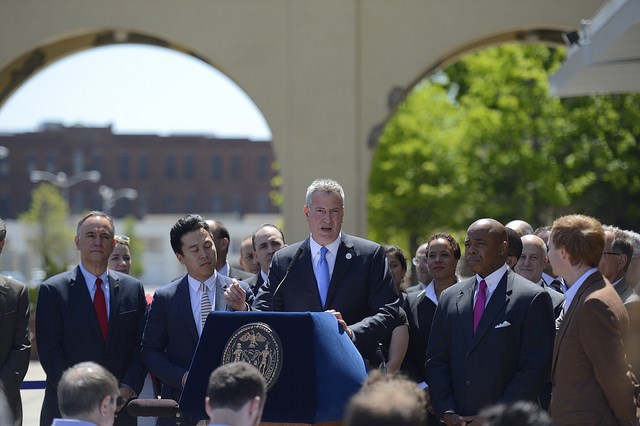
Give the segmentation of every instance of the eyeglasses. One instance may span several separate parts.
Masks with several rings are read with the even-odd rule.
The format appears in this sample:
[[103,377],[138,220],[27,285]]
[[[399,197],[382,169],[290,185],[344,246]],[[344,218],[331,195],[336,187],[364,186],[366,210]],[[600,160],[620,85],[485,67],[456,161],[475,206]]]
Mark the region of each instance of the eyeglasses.
[[622,255],[623,253],[607,252],[602,252],[603,255]]
[[120,235],[115,235],[114,238],[114,240],[118,243],[126,245],[129,245],[130,243],[130,239],[128,236]]
[[412,259],[412,263],[414,266],[418,266],[421,264],[426,264],[427,262],[427,258],[423,256],[419,256],[421,257],[415,257]]

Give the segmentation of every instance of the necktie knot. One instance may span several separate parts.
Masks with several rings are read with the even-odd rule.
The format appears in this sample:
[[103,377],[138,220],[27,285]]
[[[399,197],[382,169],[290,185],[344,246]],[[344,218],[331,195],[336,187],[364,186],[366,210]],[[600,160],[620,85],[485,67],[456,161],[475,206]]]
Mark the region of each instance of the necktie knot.
[[99,289],[103,283],[100,277],[97,277],[95,283],[96,287]]
[[328,249],[324,246],[322,246],[320,250],[320,254],[322,258],[326,259],[326,256],[328,252]]

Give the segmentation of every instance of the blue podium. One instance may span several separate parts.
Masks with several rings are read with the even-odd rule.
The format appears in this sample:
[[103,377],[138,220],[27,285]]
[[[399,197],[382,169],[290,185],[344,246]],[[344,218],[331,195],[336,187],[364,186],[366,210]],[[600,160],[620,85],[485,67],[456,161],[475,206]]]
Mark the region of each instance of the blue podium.
[[261,370],[270,383],[262,421],[267,422],[314,424],[342,420],[348,399],[358,390],[366,378],[367,373],[364,361],[346,333],[341,329],[331,313],[232,312],[216,311],[209,315],[192,361],[188,378],[179,402],[180,409],[195,419],[205,419],[204,400],[210,373],[221,364],[237,360],[248,361]]

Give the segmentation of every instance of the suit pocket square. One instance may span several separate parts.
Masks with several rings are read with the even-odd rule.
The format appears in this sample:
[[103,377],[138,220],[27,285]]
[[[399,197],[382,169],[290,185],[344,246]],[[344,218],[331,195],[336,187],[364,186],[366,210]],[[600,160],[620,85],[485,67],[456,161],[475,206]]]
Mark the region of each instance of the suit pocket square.
[[503,321],[503,322],[499,324],[494,327],[495,329],[507,327],[511,326],[511,324],[507,321]]

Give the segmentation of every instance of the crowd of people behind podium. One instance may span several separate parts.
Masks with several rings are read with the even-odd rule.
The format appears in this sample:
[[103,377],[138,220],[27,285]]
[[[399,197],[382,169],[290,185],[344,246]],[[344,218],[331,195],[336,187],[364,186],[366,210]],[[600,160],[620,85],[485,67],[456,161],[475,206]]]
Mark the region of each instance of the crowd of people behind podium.
[[[536,229],[520,219],[503,224],[492,218],[477,219],[468,228],[463,243],[444,230],[425,238],[411,259],[418,281],[409,286],[409,261],[403,250],[346,234],[342,229],[346,201],[342,187],[332,179],[317,179],[307,189],[303,213],[309,225],[309,237],[287,246],[284,231],[274,224],[264,223],[242,241],[238,268],[228,258],[231,237],[223,223],[190,213],[180,218],[169,231],[169,244],[187,273],[158,289],[152,297],[145,295],[142,283],[130,274],[132,259],[129,237],[116,234],[112,219],[104,212],[89,212],[78,221],[75,239],[81,262],[70,270],[45,280],[40,286],[36,314],[36,332],[39,359],[47,376],[40,425],[134,425],[138,421],[125,410],[127,402],[144,395],[178,400],[189,375],[189,366],[210,311],[306,311],[331,313],[362,356],[372,374],[346,406],[343,424],[353,426],[444,424],[520,425],[573,424],[629,425],[638,423],[640,356],[640,234],[602,224],[594,218],[577,214],[564,216]],[[28,368],[30,349],[28,323],[30,312],[26,286],[12,279],[0,276],[0,354],[1,374],[0,423],[22,425],[21,384]],[[229,363],[212,372],[204,405],[211,424],[258,425],[267,396],[264,380],[250,363]],[[0,253],[4,243],[7,228],[0,219]],[[158,425],[175,425],[176,418],[158,417]],[[195,425],[199,422],[183,413],[182,425]]]

